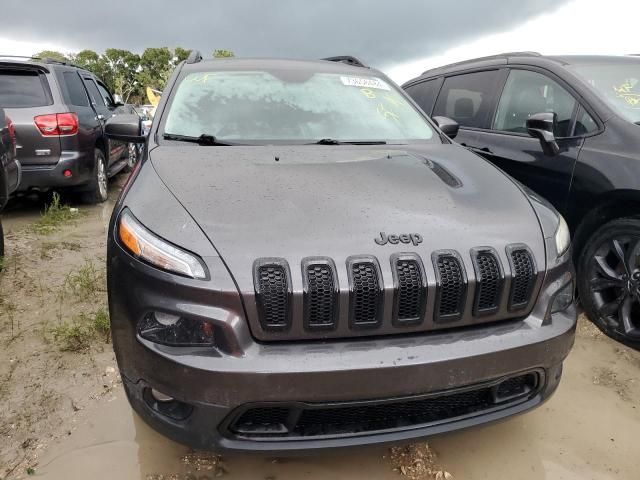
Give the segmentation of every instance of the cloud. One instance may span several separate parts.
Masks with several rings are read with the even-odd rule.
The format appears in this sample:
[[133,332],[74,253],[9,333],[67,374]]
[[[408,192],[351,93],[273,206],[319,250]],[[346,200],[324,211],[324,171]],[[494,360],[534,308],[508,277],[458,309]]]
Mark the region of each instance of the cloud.
[[443,52],[432,55],[426,55],[421,59],[405,62],[397,62],[387,65],[385,72],[397,82],[402,83],[421,74],[424,70],[463,60],[512,51],[536,51],[545,55],[585,54],[621,55],[640,52],[640,44],[637,33],[637,15],[630,14],[629,6],[638,7],[635,0],[607,0],[606,4],[599,0],[574,0],[558,9],[536,17],[502,32],[489,34],[473,41],[460,42]]
[[567,0],[531,0],[515,4],[510,0],[462,0],[447,2],[428,0],[371,1],[367,0],[235,0],[231,1],[161,0],[150,2],[115,0],[105,3],[83,0],[63,0],[59,2],[40,0],[3,0],[2,15],[4,19],[1,36],[16,41],[60,45],[73,50],[88,48],[100,51],[110,47],[129,49],[140,52],[149,46],[197,48],[207,55],[215,48],[231,49],[241,56],[266,56],[310,58],[342,54],[352,54],[377,67],[435,55],[457,45],[519,24],[542,12],[553,11]]

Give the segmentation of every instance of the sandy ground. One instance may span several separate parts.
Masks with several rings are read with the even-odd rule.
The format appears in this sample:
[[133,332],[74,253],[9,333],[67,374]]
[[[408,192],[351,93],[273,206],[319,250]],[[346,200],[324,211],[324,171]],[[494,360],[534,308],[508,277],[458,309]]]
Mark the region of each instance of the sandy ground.
[[[565,365],[564,377],[556,394],[547,404],[532,412],[495,425],[436,437],[425,443],[391,449],[371,448],[294,458],[277,458],[242,455],[220,458],[212,454],[193,452],[155,433],[131,411],[124,396],[109,339],[98,331],[88,334],[80,345],[70,345],[56,335],[62,325],[74,325],[91,320],[106,304],[104,285],[105,234],[110,213],[124,177],[115,180],[108,203],[97,207],[79,206],[78,217],[47,236],[32,231],[43,207],[42,201],[31,199],[13,203],[3,217],[8,253],[4,271],[0,277],[0,479],[34,477],[52,479],[211,479],[215,478],[276,480],[321,479],[515,479],[640,479],[636,464],[640,454],[640,353],[626,348],[601,335],[591,324],[581,318],[576,344]],[[90,289],[77,279],[86,274],[94,277]]]

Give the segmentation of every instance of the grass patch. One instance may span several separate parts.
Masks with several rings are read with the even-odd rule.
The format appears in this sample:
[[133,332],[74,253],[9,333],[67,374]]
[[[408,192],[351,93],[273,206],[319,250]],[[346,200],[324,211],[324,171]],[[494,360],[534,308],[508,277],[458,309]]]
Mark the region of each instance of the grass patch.
[[48,259],[52,258],[54,251],[62,249],[72,251],[80,251],[82,247],[81,243],[74,242],[63,241],[59,242],[42,242],[41,249],[40,253],[41,259]]
[[104,271],[99,271],[91,260],[85,259],[84,265],[77,269],[68,273],[65,279],[65,286],[78,296],[80,300],[87,299],[93,297],[96,293],[104,291],[104,286],[105,282],[104,275]]
[[45,209],[40,218],[32,227],[35,232],[40,235],[47,235],[52,233],[65,224],[73,221],[78,218],[79,214],[78,210],[62,204],[58,193],[54,191],[51,203],[45,206]]
[[94,313],[89,315],[82,313],[73,318],[72,322],[64,322],[52,328],[52,333],[55,341],[58,343],[60,350],[64,351],[77,352],[85,350],[89,347],[92,341],[98,336],[103,338],[105,342],[109,342],[110,326],[109,315],[105,308],[101,308]]

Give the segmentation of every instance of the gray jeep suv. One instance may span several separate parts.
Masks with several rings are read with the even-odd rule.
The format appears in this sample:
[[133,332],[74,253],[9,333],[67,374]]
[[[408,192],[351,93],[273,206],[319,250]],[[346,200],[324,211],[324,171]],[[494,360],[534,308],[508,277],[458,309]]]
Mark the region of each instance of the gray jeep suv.
[[108,140],[103,133],[104,122],[114,115],[118,106],[105,85],[91,73],[76,66],[48,59],[19,59],[0,56],[0,103],[13,122],[17,141],[17,156],[22,168],[22,179],[19,186],[20,192],[32,189],[73,189],[82,193],[86,201],[93,203],[105,201],[107,197],[107,178],[114,175],[127,165],[128,150],[123,142]]
[[[432,123],[384,74],[343,58],[333,61],[221,59],[203,61],[195,53],[175,71],[165,90],[145,150],[115,208],[109,230],[107,259],[109,304],[115,352],[127,395],[134,409],[155,428],[174,439],[199,448],[271,452],[308,450],[408,440],[496,420],[537,407],[554,392],[560,380],[563,362],[573,344],[576,321],[569,236],[565,222],[554,209],[477,155],[452,142],[443,132],[456,133],[450,120],[441,117]],[[121,116],[106,123],[106,135],[122,140],[140,142],[137,118]]]

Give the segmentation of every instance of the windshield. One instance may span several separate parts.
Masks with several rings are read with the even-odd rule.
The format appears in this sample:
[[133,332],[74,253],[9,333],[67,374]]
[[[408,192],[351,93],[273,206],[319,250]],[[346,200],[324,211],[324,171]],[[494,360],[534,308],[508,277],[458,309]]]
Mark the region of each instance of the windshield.
[[380,78],[368,75],[359,76],[282,70],[284,71],[226,71],[191,73],[183,78],[170,105],[163,134],[197,137],[203,134],[214,136],[217,140],[242,141],[290,141],[301,143],[330,139],[340,141],[384,141],[390,143],[404,143],[414,140],[434,140],[434,133],[428,123],[394,87]]
[[626,119],[634,123],[640,123],[640,62],[620,64],[606,64],[574,65],[569,68],[595,89],[606,102],[619,114]]

